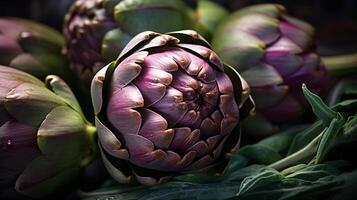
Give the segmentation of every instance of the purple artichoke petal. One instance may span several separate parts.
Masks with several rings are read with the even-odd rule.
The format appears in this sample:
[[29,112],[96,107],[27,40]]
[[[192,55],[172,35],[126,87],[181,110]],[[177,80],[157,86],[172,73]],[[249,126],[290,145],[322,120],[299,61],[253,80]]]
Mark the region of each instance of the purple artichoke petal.
[[296,44],[294,42],[289,39],[285,37],[280,37],[278,41],[273,44],[269,46],[267,46],[266,51],[282,51],[289,52],[293,54],[299,54],[303,52],[303,49]]
[[103,160],[103,162],[107,170],[113,179],[120,183],[128,183],[132,181],[133,179],[134,178],[130,175],[127,175],[125,174],[121,171],[115,166],[112,164],[103,151],[102,149],[101,152],[101,156]]
[[261,40],[266,44],[270,44],[276,41],[280,36],[280,32],[278,26],[278,20],[275,19],[268,16],[263,15],[259,14],[250,14],[252,15],[248,15],[241,17],[240,17],[239,21],[237,21],[235,25],[237,29],[246,32],[255,36]]
[[[290,88],[286,85],[272,85],[270,86],[260,87],[254,88],[253,92],[252,90],[252,95],[255,100],[257,107],[257,109],[262,109],[275,106],[276,105],[287,95]],[[269,98],[265,97],[269,96]]]
[[[222,151],[224,147],[226,142],[227,142],[228,136],[225,137],[219,141],[219,142],[216,148],[214,149],[213,150],[212,155],[213,153],[213,158],[216,159],[220,156]],[[238,140],[235,144],[226,154],[227,157],[229,157],[233,156],[234,152],[239,148],[240,142],[240,136]]]
[[233,92],[233,88],[232,83],[227,75],[222,73],[218,73],[220,74],[217,74],[217,84],[219,92],[225,94],[231,93]]
[[119,131],[124,134],[137,134],[140,128],[142,119],[140,113],[132,108],[144,107],[144,101],[140,92],[135,85],[129,83],[129,85],[121,89],[114,91],[113,95],[109,101],[107,111],[107,115],[109,116],[109,120],[114,127]]
[[295,73],[290,76],[286,77],[286,82],[293,86],[297,86],[304,82],[306,83],[315,82],[315,81],[321,79],[325,74],[326,76],[326,71],[324,70],[319,69],[319,67],[320,59],[318,55],[314,53],[311,53],[304,56],[303,55],[304,62],[303,66]]
[[302,30],[309,35],[311,36],[309,37],[313,37],[315,32],[314,28],[309,24],[299,19],[286,15],[281,15],[282,19],[287,22],[292,24],[297,27],[301,30]]
[[181,70],[180,70],[173,73],[172,74],[174,78],[171,84],[171,86],[180,91],[183,93],[183,96],[186,101],[189,100],[193,100],[196,96],[196,90],[198,90],[200,86],[199,82],[193,77]]
[[162,115],[163,115],[166,120],[167,120],[170,127],[175,125],[179,120],[181,120],[186,113],[188,109],[187,105],[184,101],[183,94],[178,90],[172,87],[167,87],[166,93],[164,97],[159,101],[155,104],[151,106],[152,109]]
[[293,97],[288,95],[278,104],[273,107],[265,109],[262,112],[268,119],[274,122],[279,122],[284,121],[287,119],[294,119],[302,114],[304,110],[304,106]]
[[140,76],[134,81],[135,84],[141,92],[144,99],[145,105],[146,106],[150,106],[156,103],[163,98],[166,92],[166,87],[171,83],[173,78],[171,74],[161,70],[153,68],[144,68]]
[[207,166],[213,162],[214,161],[212,157],[210,155],[206,155],[204,156],[198,160],[192,163],[192,164],[185,168],[186,171],[201,171],[202,169],[203,168]]
[[312,37],[306,32],[305,31],[300,29],[293,25],[285,22],[280,22],[279,27],[281,31],[283,36],[289,39],[299,46],[300,48],[305,50],[311,47],[313,40],[312,42]]
[[23,147],[35,147],[33,148],[37,150],[37,128],[33,127],[13,121],[7,121],[7,122],[1,125],[0,128],[1,147],[0,148],[6,152],[7,151],[15,151],[19,150]]
[[109,66],[113,65],[116,63],[112,63],[108,65],[100,70],[94,77],[92,81],[91,88],[91,94],[99,94],[97,95],[91,95],[92,102],[94,110],[94,114],[95,112],[96,114],[101,110],[103,101],[102,97],[103,85],[103,81],[105,78],[105,74]]
[[235,127],[238,123],[238,118],[236,117],[227,116],[223,118],[221,122],[221,127],[220,134],[222,135],[226,135],[230,133]]
[[195,110],[189,110],[177,124],[177,126],[182,127],[190,127],[194,129],[197,128],[199,128],[201,121],[202,123],[203,117],[203,116],[201,112],[199,111],[196,112]]
[[[208,106],[212,106],[216,105],[219,97],[219,93],[217,84],[215,83],[213,84],[204,84],[202,88],[201,89],[200,94],[204,104]],[[209,105],[205,104],[207,103],[211,105]]]
[[[198,54],[203,58],[200,59],[204,59],[208,58],[210,62],[210,64],[212,64],[218,68],[219,69],[223,71],[223,65],[219,58],[217,54],[210,49],[206,47],[192,44],[178,44],[178,46],[189,50],[194,52]],[[198,60],[195,55],[189,54],[189,55],[192,59],[196,59]],[[192,74],[196,75],[199,73],[194,73]]]
[[172,129],[166,129],[168,128],[168,124],[166,120],[160,115],[148,109],[143,108],[139,111],[142,117],[142,123],[139,135],[141,135],[148,139],[154,143],[155,147],[167,149],[169,147],[174,136],[174,130]]
[[[1,179],[0,181],[1,189],[4,189],[6,187],[10,188],[14,188],[14,183],[18,177],[25,169],[28,163],[30,163],[30,162],[41,154],[38,148],[36,148],[36,144],[34,145],[27,145],[23,146],[23,145],[16,146],[16,149],[12,148],[13,149],[10,148],[4,149],[1,143],[1,150],[0,159],[4,162],[0,162],[0,175]],[[0,141],[2,143],[7,143],[6,139],[5,141]]]
[[179,67],[185,68],[189,65],[191,61],[190,61],[188,56],[187,53],[177,48],[165,48],[165,50],[164,51],[156,52],[150,55],[145,59],[145,63],[143,64],[149,68],[155,68],[168,72],[176,71],[180,68]]
[[206,138],[213,136],[220,132],[220,121],[214,121],[210,118],[204,118],[202,122],[200,128],[201,133],[201,137]]
[[205,141],[201,140],[199,141],[188,149],[188,151],[195,151],[197,153],[197,157],[200,157],[207,154],[209,151],[210,150],[208,145]]
[[129,153],[127,149],[125,149],[120,141],[115,135],[113,132],[108,129],[105,125],[101,123],[99,119],[96,118],[96,124],[98,135],[99,140],[102,147],[106,152],[113,156],[117,158],[124,159],[129,159]]
[[141,47],[140,50],[141,51],[146,50],[151,48],[164,46],[170,44],[176,44],[180,41],[178,39],[172,36],[168,35],[159,35],[155,37],[146,44]]
[[303,64],[303,60],[300,56],[295,54],[291,54],[290,52],[284,51],[273,51],[267,50],[264,56],[264,60],[263,61],[269,65],[273,66],[282,76],[287,76],[299,70],[299,69]]
[[118,58],[119,59],[123,57],[125,55],[131,50],[135,47],[139,45],[141,43],[145,41],[148,41],[153,38],[159,35],[160,34],[150,31],[145,31],[141,33],[140,33],[133,37],[130,41],[121,52]]
[[142,69],[140,65],[136,63],[126,63],[119,66],[114,72],[113,78],[112,81],[112,90],[119,90],[123,88],[133,80],[139,75]]
[[200,130],[198,129],[191,131],[190,128],[184,127],[180,128],[174,128],[174,137],[171,144],[170,149],[172,149],[178,152],[187,152],[190,147],[197,143],[200,138]]

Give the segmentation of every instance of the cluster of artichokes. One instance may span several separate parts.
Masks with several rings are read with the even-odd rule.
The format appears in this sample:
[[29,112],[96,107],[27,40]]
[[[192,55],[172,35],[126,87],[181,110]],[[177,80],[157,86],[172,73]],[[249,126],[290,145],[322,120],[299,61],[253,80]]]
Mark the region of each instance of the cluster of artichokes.
[[[13,188],[25,195],[33,197],[43,197],[56,191],[77,178],[82,168],[88,165],[99,152],[110,175],[120,183],[138,182],[145,185],[159,184],[178,174],[192,172],[209,172],[222,173],[230,158],[240,145],[242,124],[246,133],[271,133],[277,130],[277,126],[285,122],[298,119],[307,107],[299,87],[305,82],[314,92],[322,94],[329,85],[329,78],[316,50],[313,38],[313,27],[287,15],[284,8],[279,5],[262,5],[245,8],[225,18],[227,11],[211,2],[202,0],[193,4],[180,0],[76,0],[65,17],[63,32],[64,36],[46,26],[20,19],[5,18],[0,20],[0,66],[0,101],[0,198],[10,198]],[[92,116],[85,116],[74,94],[63,80],[74,83],[75,77],[89,88],[91,82],[91,99],[94,109]],[[86,119],[95,116],[95,127]],[[212,39],[213,47],[203,38]],[[255,114],[255,104],[257,109],[256,117],[244,118]],[[216,29],[220,19],[224,20]],[[79,101],[89,101],[81,97]]]

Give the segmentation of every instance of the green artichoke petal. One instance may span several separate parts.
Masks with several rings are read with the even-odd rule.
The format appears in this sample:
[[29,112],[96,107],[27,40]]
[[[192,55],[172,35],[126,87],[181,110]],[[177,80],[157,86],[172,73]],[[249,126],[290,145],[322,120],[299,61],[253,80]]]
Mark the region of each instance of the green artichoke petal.
[[114,11],[114,18],[121,26],[124,31],[132,36],[143,31],[149,30],[159,32],[166,32],[184,29],[188,29],[193,27],[195,18],[194,11],[187,6],[183,1],[179,0],[144,0],[146,1],[138,0],[134,0],[132,1],[122,1],[115,6]]
[[17,82],[18,84],[25,83],[30,83],[39,86],[44,86],[43,82],[40,81],[40,80],[33,76],[29,74],[19,70],[14,69],[10,67],[1,66],[0,64],[0,78],[1,82],[7,82],[5,83],[13,82]]
[[256,65],[263,56],[264,52],[265,45],[262,41],[255,37],[242,31],[236,31],[232,37],[228,37],[224,34],[219,34],[220,30],[214,39],[213,37],[212,46],[221,57],[224,61],[233,67],[239,72],[241,72],[245,70],[253,65]]
[[239,10],[239,11],[231,15],[232,18],[238,17],[242,15],[255,13],[264,15],[269,16],[273,18],[278,18],[281,14],[286,12],[286,10],[282,5],[278,4],[259,4],[257,5],[249,6]]
[[23,172],[18,178],[16,182],[15,189],[19,192],[23,194],[34,198],[38,198],[46,196],[50,194],[63,188],[64,184],[70,183],[78,176],[79,168],[75,166],[71,166],[63,167],[55,164],[51,162],[44,157],[40,156],[27,165],[26,169]]
[[38,131],[38,135],[37,142],[39,147],[41,151],[47,159],[60,165],[66,165],[75,164],[79,165],[86,155],[91,155],[90,148],[89,137],[86,133],[86,124],[81,115],[72,109],[66,106],[60,106],[55,108],[49,113],[40,126]]
[[103,51],[101,53],[105,59],[110,61],[115,60],[118,56],[120,52],[116,52],[119,50],[123,50],[126,45],[132,38],[132,36],[124,32],[119,28],[110,31],[106,33],[103,39],[101,51]]
[[278,85],[283,83],[283,80],[279,73],[277,72],[275,68],[269,65],[262,63],[259,64],[254,66],[243,72],[242,75],[247,82],[248,82],[251,87],[256,87],[273,86]]
[[19,55],[12,59],[9,65],[10,66],[26,72],[31,74],[35,74],[40,77],[43,77],[48,74],[48,69],[30,54],[28,53],[22,53],[24,54],[19,54]]
[[[47,41],[55,45],[59,48],[63,46],[64,44],[64,39],[62,35],[60,33],[53,29],[47,27],[35,22],[23,19],[17,18],[9,18],[15,21],[20,22],[29,27],[29,30],[27,31],[30,31],[36,34],[36,37],[40,39],[42,41]],[[22,30],[25,31],[27,30]]]
[[211,1],[204,0],[200,0],[198,3],[197,13],[198,11],[199,22],[201,26],[204,30],[200,31],[199,31],[204,37],[209,38],[213,32],[214,32],[216,27],[222,19],[223,19],[228,15],[228,11],[219,5]]
[[9,114],[13,117],[18,121],[26,124],[31,126],[38,127],[42,122],[50,111],[54,108],[61,105],[66,105],[66,103],[59,97],[43,86],[42,87],[34,84],[28,83],[23,83],[18,86],[8,93],[5,99],[4,105]]
[[81,108],[74,94],[67,84],[60,78],[58,76],[50,75],[48,77],[47,75],[45,82],[48,88],[60,97],[71,107],[79,113],[83,115],[82,112]]

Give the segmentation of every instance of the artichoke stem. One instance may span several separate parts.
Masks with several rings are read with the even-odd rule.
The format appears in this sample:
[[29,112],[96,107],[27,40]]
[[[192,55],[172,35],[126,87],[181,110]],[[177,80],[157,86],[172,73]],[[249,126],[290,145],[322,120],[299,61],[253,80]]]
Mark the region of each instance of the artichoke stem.
[[293,165],[297,164],[303,160],[309,159],[316,153],[320,139],[321,138],[323,133],[321,133],[308,144],[303,148],[296,152],[276,162],[269,165],[269,167],[273,168],[279,171],[284,169],[287,167],[293,166]]
[[81,166],[84,167],[88,165],[96,156],[98,152],[97,145],[96,146],[97,142],[96,138],[97,136],[97,131],[96,127],[90,124],[88,124],[87,126],[86,124],[85,132],[87,135],[88,141],[90,146],[89,146],[88,150],[89,150],[84,158],[81,162]]
[[330,74],[334,77],[349,76],[351,76],[356,75],[357,71],[357,53],[353,53],[355,54],[340,55],[336,56],[326,56],[322,57],[322,60]]

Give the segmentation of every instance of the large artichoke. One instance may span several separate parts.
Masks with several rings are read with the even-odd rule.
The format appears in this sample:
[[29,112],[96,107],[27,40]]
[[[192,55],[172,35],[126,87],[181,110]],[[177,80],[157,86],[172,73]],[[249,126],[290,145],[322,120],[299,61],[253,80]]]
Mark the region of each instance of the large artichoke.
[[[92,97],[96,118],[99,142],[105,164],[110,174],[119,182],[126,183],[136,178],[139,183],[151,185],[162,182],[175,174],[192,171],[201,171],[216,168],[222,169],[226,164],[230,154],[238,148],[240,135],[238,127],[239,120],[253,110],[253,103],[249,95],[249,88],[245,81],[232,69],[223,65],[208,43],[194,31],[188,30],[163,34],[147,31],[139,34],[132,39],[120,54],[117,61],[113,62],[102,69],[95,76],[92,83]],[[230,79],[225,72],[231,74]]]
[[161,32],[175,31],[185,29],[199,29],[203,32],[209,34],[210,28],[215,23],[204,15],[210,15],[214,8],[206,6],[198,11],[196,10],[197,4],[196,0],[185,1],[181,0],[101,0],[77,0],[72,6],[65,18],[64,29],[63,31],[66,39],[66,47],[64,51],[67,55],[71,63],[70,67],[77,75],[81,79],[89,83],[96,72],[111,61],[116,59],[118,55],[132,37],[141,32],[146,30]]
[[64,187],[69,186],[79,173],[80,168],[88,164],[91,160],[96,150],[94,139],[95,128],[88,123],[84,117],[78,103],[70,89],[59,77],[51,75],[46,77],[45,83],[26,73],[9,67],[0,66],[0,199],[10,199],[14,188],[19,192],[25,195],[33,197],[43,197]]
[[314,30],[309,24],[287,15],[284,7],[280,5],[270,4],[263,4],[245,8],[236,12],[229,17],[220,25],[213,38],[212,45],[225,62],[235,67],[247,81],[251,88],[252,94],[257,106],[257,116],[251,119],[248,128],[257,133],[271,133],[278,130],[277,124],[294,120],[300,117],[308,107],[301,90],[301,84],[304,83],[316,93],[320,95],[326,88],[328,84],[328,75],[324,65],[320,62],[320,57],[315,50],[314,39]]
[[44,25],[22,19],[10,18],[0,18],[0,65],[10,66],[27,72],[40,78],[45,78],[46,75],[53,74],[60,75],[63,77],[67,78],[68,76],[67,72],[69,72],[67,60],[61,53],[64,42],[63,37],[56,31]]

